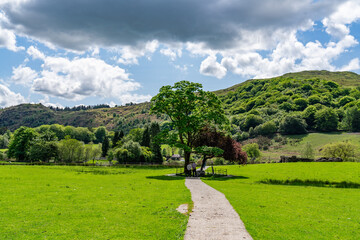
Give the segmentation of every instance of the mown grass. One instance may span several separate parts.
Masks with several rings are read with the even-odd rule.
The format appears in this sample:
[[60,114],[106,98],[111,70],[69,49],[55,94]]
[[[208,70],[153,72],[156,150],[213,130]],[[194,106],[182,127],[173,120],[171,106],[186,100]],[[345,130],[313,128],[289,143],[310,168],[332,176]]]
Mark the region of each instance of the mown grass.
[[186,228],[188,217],[177,212],[176,208],[181,204],[191,202],[190,193],[184,185],[184,179],[179,178],[165,179],[158,177],[173,171],[168,169],[142,168],[117,168],[50,166],[0,166],[0,203],[1,207],[0,216],[1,221],[0,232],[1,239],[182,239]]
[[324,145],[331,143],[346,141],[351,143],[356,146],[356,155],[360,156],[360,133],[345,133],[338,132],[334,133],[314,133],[299,135],[287,135],[288,139],[289,139],[288,143],[284,145],[277,143],[275,143],[273,139],[273,145],[269,149],[265,151],[261,151],[263,160],[265,161],[270,159],[271,160],[279,161],[281,155],[288,156],[296,155],[300,157],[307,143],[309,143],[313,148],[315,152],[315,157],[317,158],[323,155],[321,151]]
[[204,178],[204,182],[224,193],[245,224],[247,229],[254,239],[315,239],[360,239],[360,163],[288,163],[284,164],[267,164],[249,165],[244,167],[234,166],[227,166],[228,172],[236,176],[235,178],[218,178],[212,179]]

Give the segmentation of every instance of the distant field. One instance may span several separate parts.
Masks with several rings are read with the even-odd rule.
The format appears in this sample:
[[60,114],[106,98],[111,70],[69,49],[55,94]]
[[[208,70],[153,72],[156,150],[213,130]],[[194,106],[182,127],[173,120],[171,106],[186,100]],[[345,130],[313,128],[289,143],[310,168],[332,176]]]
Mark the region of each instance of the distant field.
[[0,166],[0,203],[1,207],[0,216],[1,221],[0,232],[1,239],[182,239],[186,228],[188,217],[177,212],[176,208],[181,204],[191,202],[190,192],[184,186],[184,179],[170,180],[162,175],[173,172],[169,169],[161,170],[146,168],[121,168],[38,166]]
[[[268,149],[270,150],[262,151],[261,150],[262,154],[263,160],[274,160],[279,161],[281,155],[290,156],[295,155],[300,156],[306,144],[309,142],[315,151],[316,157],[322,157],[321,153],[319,150],[325,145],[329,143],[333,143],[337,142],[346,141],[350,142],[357,146],[357,150],[356,154],[360,157],[360,133],[309,133],[311,134],[295,135],[286,135],[290,138],[288,144],[277,147],[278,143],[273,142],[273,146]],[[291,139],[297,140],[295,139],[301,140],[298,142],[292,142]]]
[[229,173],[238,176],[234,179],[227,179],[203,180],[209,185],[224,193],[244,222],[248,231],[254,238],[263,240],[270,239],[302,239],[360,239],[360,163],[286,163],[282,164],[264,164],[248,165],[244,167],[234,166],[226,166]]

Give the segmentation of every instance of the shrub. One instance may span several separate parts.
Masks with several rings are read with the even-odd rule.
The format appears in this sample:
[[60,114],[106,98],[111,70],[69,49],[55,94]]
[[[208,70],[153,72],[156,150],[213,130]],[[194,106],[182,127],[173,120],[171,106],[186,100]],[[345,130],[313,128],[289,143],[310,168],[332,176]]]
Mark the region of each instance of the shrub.
[[263,119],[259,116],[252,114],[248,114],[250,115],[247,115],[244,122],[241,127],[241,130],[248,131],[251,127],[254,128],[262,123],[263,123]]
[[262,150],[267,150],[271,145],[271,139],[263,136],[259,136],[256,140],[257,140],[257,143]]
[[256,143],[253,143],[245,145],[244,144],[243,148],[247,154],[251,159],[260,157],[261,154],[259,149],[259,145]]
[[254,130],[256,135],[269,136],[270,136],[277,132],[277,128],[276,124],[272,121],[271,121],[264,123],[256,127],[255,128]]
[[297,98],[299,99],[295,99],[294,102],[296,106],[296,109],[300,111],[304,110],[307,106],[308,105],[308,101],[306,99],[302,98]]
[[281,133],[286,134],[302,134],[307,132],[306,129],[307,125],[304,119],[303,120],[300,116],[294,115],[287,115],[289,116],[285,116],[280,123],[279,129]]
[[281,109],[288,112],[294,110],[295,110],[296,107],[292,104],[288,102],[285,102],[279,105],[280,110]]
[[305,120],[307,124],[309,129],[315,127],[315,114],[317,111],[316,107],[312,105],[308,107],[303,111],[302,116]]
[[355,101],[355,98],[349,96],[346,96],[342,97],[339,101],[339,105],[342,106],[346,105],[348,103]]
[[302,152],[302,158],[313,159],[315,158],[315,152],[312,146],[309,142],[307,142],[303,151]]
[[346,142],[337,142],[339,143],[334,143],[328,144],[324,146],[322,152],[325,158],[326,157],[337,157],[341,158],[345,161],[348,161],[353,159],[355,155],[355,148],[356,148],[353,144]]
[[312,105],[316,104],[321,102],[321,100],[319,96],[313,95],[312,97],[311,95],[308,99],[309,104]]
[[316,129],[320,131],[333,131],[337,130],[338,122],[338,116],[334,109],[326,107],[317,112],[315,115]]

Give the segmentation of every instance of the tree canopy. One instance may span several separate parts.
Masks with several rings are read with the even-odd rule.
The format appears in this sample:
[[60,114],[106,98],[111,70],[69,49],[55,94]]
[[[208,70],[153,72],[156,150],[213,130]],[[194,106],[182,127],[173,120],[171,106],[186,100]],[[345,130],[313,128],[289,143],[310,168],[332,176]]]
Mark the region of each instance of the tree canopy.
[[221,106],[221,103],[217,96],[213,93],[202,90],[202,84],[186,81],[181,81],[174,84],[174,86],[163,86],[158,94],[151,99],[151,113],[156,114],[166,114],[170,119],[170,127],[176,131],[176,133],[170,133],[168,129],[162,132],[163,138],[171,145],[184,149],[185,161],[185,167],[189,162],[190,158],[196,136],[203,127],[208,124],[222,125],[227,123],[228,121]]

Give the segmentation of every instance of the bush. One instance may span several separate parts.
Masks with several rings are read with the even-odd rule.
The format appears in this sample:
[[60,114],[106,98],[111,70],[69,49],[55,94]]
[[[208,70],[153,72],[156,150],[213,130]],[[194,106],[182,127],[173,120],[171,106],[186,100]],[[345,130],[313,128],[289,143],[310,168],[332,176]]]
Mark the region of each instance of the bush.
[[348,103],[355,101],[355,98],[347,96],[342,97],[339,101],[339,105],[342,106],[346,105]]
[[275,123],[273,121],[269,121],[269,122],[264,123],[256,127],[255,128],[254,130],[256,135],[269,136],[270,136],[276,133],[277,132],[277,128]]
[[249,158],[253,159],[256,158],[260,157],[261,154],[259,149],[259,145],[256,143],[253,143],[245,145],[244,144],[243,148],[247,154]]
[[345,161],[352,161],[355,156],[355,148],[356,148],[353,144],[346,142],[337,142],[339,143],[334,143],[328,144],[324,146],[322,152],[324,156],[324,157],[341,158]]
[[326,107],[317,112],[315,115],[316,129],[320,131],[333,131],[337,130],[338,122],[338,116],[334,109]]
[[263,150],[267,150],[271,145],[271,139],[263,136],[259,136],[256,140],[258,145],[259,145],[259,149],[260,148]]
[[315,127],[315,114],[317,111],[316,107],[312,105],[308,107],[303,111],[302,116],[305,120],[307,124],[309,129],[311,129]]
[[303,151],[302,152],[302,158],[313,159],[315,158],[315,153],[314,149],[313,149],[311,144],[307,142]]
[[249,130],[251,127],[254,128],[259,125],[263,123],[263,119],[259,116],[252,114],[248,114],[250,115],[247,115],[244,122],[241,127],[241,130],[245,131],[249,131]]
[[295,99],[294,102],[296,106],[296,109],[300,111],[304,110],[307,106],[308,105],[308,101],[306,99],[302,98],[297,98],[299,99]]
[[281,104],[280,103],[279,108],[287,112],[291,111],[296,109],[296,107],[292,104],[288,102],[285,102]]
[[306,129],[307,125],[304,119],[303,120],[300,116],[292,115],[288,115],[290,116],[285,116],[282,120],[279,127],[280,132],[284,134],[302,134],[307,132]]
[[314,96],[310,96],[308,99],[308,101],[310,105],[314,105],[321,102],[321,100],[319,96],[313,95]]

